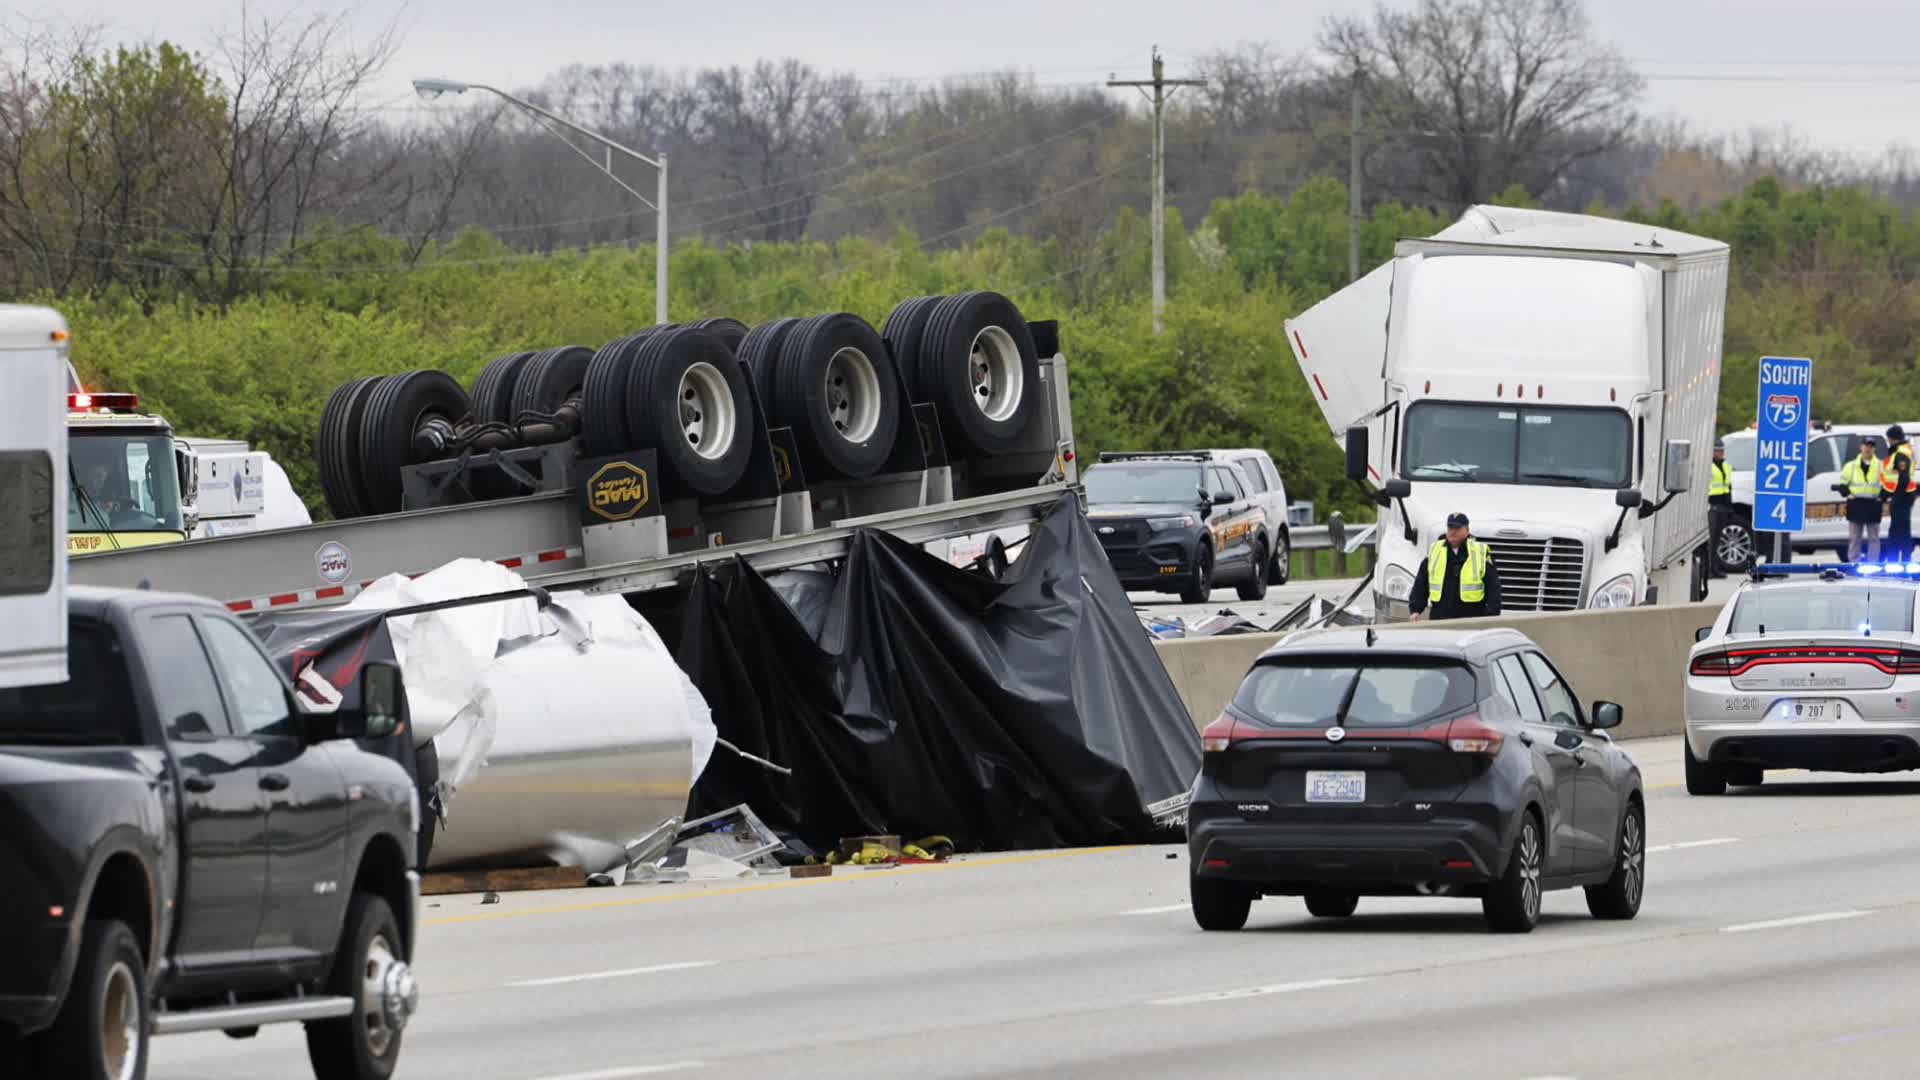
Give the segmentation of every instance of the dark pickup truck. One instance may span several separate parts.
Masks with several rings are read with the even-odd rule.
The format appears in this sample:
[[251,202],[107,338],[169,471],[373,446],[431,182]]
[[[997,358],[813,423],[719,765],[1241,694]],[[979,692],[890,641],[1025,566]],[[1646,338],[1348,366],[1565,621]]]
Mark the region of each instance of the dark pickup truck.
[[414,784],[400,764],[355,743],[391,735],[406,721],[398,668],[370,662],[359,674],[359,708],[322,713],[303,709],[249,630],[221,607],[203,600],[148,591],[74,588],[69,592],[69,681],[0,691],[0,1058],[0,1074],[99,1080],[134,1080],[145,1073],[149,1035],[216,1030],[244,1039],[264,1024],[304,1021],[311,1065],[319,1078],[384,1079],[395,1069],[403,1029],[418,1003],[411,969],[420,891],[413,858],[420,810]]

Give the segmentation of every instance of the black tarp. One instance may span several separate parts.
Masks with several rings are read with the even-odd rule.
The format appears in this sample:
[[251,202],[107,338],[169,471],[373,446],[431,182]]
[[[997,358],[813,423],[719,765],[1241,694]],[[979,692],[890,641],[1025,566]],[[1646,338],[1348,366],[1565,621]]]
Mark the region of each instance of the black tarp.
[[948,835],[963,849],[1007,849],[1141,841],[1153,836],[1155,808],[1180,802],[1199,766],[1199,743],[1193,724],[1072,494],[1052,508],[1003,583],[957,568],[883,531],[860,531],[836,577],[787,574],[775,585],[742,562],[699,573],[683,591],[634,597],[707,699],[722,738],[794,770],[787,778],[726,753],[717,754],[694,789],[692,815],[748,803],[772,827],[817,848],[859,834]]

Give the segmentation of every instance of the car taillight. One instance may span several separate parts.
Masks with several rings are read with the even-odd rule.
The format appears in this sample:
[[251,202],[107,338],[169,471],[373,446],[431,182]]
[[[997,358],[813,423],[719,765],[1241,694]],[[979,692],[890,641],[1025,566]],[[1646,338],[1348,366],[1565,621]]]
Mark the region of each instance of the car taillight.
[[1492,757],[1498,753],[1504,742],[1504,733],[1484,723],[1476,712],[1457,717],[1448,725],[1446,735],[1448,747],[1455,753]]
[[1895,674],[1920,674],[1920,651],[1902,649],[1896,661]]
[[1203,753],[1216,753],[1225,751],[1238,735],[1236,719],[1231,714],[1223,713],[1204,729],[1201,736]]
[[1708,652],[1695,657],[1688,668],[1691,675],[1712,676],[1731,675],[1734,667],[1732,658],[1726,652]]

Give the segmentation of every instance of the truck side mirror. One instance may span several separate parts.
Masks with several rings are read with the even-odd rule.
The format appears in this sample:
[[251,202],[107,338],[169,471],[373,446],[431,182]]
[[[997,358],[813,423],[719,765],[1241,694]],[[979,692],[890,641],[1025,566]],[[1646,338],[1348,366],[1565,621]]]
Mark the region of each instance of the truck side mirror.
[[183,443],[176,442],[174,446],[178,489],[184,530],[191,532],[198,523],[197,503],[198,487],[197,454]]
[[1396,478],[1386,481],[1382,487],[1382,493],[1388,500],[1403,499],[1411,495],[1411,484],[1408,480],[1401,478]]
[[1689,440],[1675,439],[1666,442],[1663,475],[1664,490],[1671,494],[1682,494],[1691,489],[1691,445]]
[[1345,471],[1348,478],[1355,481],[1363,481],[1367,478],[1369,465],[1369,432],[1365,426],[1352,426],[1347,429],[1345,435]]
[[1615,501],[1617,506],[1623,509],[1633,509],[1639,507],[1644,501],[1644,495],[1637,489],[1628,488],[1616,491]]

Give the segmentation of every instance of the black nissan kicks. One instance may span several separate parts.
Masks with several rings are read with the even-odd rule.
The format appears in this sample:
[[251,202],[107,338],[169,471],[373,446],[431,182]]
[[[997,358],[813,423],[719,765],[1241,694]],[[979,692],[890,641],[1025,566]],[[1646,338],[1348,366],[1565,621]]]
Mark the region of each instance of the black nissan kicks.
[[1188,816],[1191,904],[1196,921],[1206,930],[1239,930],[1259,896],[1301,896],[1315,917],[1350,917],[1362,896],[1477,896],[1494,931],[1528,932],[1539,922],[1542,891],[1584,886],[1589,910],[1598,918],[1627,919],[1637,914],[1644,889],[1645,805],[1640,771],[1606,731],[1621,722],[1620,706],[1601,701],[1585,707],[1535,643],[1515,630],[1374,630],[1368,628],[1308,632],[1292,636],[1257,659],[1226,711],[1203,732],[1203,762]]

